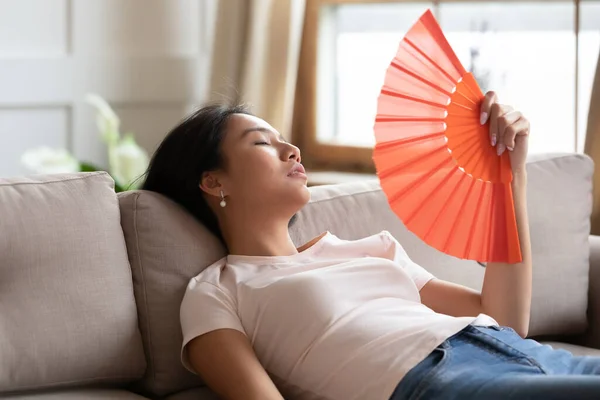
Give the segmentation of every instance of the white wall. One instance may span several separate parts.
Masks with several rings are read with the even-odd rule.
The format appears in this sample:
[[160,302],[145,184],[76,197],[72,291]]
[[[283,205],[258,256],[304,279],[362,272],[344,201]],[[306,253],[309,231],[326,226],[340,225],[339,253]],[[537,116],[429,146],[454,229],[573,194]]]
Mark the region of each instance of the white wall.
[[151,153],[170,128],[187,113],[207,99],[210,70],[211,39],[217,0],[0,0],[0,176],[12,176],[27,173],[19,163],[20,155],[28,148],[43,145],[68,148],[78,159],[94,162],[106,167],[106,151],[97,133],[94,110],[83,100],[86,93],[95,91],[108,100],[122,120],[122,132],[133,131],[139,143]]

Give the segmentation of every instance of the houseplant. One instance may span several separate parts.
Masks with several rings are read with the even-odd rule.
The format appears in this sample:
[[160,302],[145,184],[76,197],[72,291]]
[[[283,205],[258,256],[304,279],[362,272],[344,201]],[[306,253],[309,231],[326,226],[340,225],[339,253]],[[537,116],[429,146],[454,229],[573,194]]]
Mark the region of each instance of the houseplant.
[[96,122],[102,141],[106,144],[108,155],[108,168],[106,169],[92,163],[78,160],[65,149],[42,146],[27,150],[21,157],[22,164],[32,172],[40,174],[74,172],[107,171],[115,181],[115,192],[138,189],[143,182],[138,178],[146,171],[149,161],[148,153],[136,143],[133,133],[120,134],[120,119],[106,101],[97,94],[90,93],[86,97],[86,101],[92,106],[96,108]]

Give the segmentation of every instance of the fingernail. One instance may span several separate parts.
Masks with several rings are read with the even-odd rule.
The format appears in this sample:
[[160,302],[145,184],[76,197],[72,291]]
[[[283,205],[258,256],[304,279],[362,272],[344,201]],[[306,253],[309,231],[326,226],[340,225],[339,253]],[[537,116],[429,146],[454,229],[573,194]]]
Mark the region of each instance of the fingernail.
[[513,147],[507,146],[506,145],[506,149],[510,151],[513,151],[515,149]]
[[506,147],[503,143],[499,143],[497,147],[497,155],[500,156],[504,152]]
[[491,136],[491,145],[494,146],[496,145],[496,136],[495,134]]
[[486,123],[488,117],[488,113],[484,112],[482,112],[480,116],[480,124],[482,125]]

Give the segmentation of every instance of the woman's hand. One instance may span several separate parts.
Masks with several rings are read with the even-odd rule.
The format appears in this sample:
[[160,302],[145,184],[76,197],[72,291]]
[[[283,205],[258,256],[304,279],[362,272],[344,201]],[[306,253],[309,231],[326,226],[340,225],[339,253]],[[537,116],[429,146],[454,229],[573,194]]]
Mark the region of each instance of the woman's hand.
[[491,145],[496,147],[498,156],[508,150],[513,174],[525,173],[525,166],[528,149],[528,139],[530,128],[530,123],[520,112],[507,105],[502,105],[497,102],[497,95],[492,90],[486,93],[481,109],[481,124],[485,124],[489,119],[490,125],[489,133]]

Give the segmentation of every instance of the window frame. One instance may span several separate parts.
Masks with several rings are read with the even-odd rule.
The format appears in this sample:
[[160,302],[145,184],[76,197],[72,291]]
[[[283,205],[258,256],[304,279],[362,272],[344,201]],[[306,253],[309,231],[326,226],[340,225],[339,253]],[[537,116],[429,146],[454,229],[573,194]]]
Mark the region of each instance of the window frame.
[[[494,0],[336,0],[306,0],[304,27],[300,55],[294,106],[292,129],[292,138],[302,151],[303,163],[312,170],[336,170],[341,171],[374,173],[375,169],[372,159],[373,148],[369,147],[363,147],[325,143],[318,141],[317,116],[318,101],[317,96],[318,62],[318,48],[320,9],[325,6],[348,4],[391,3],[433,3],[432,13],[437,16],[439,4],[456,2],[465,3],[480,3],[489,2]],[[579,89],[579,35],[580,3],[586,0],[570,0],[574,3],[575,60],[575,83],[574,104],[575,108],[574,129],[574,149],[578,149],[578,124],[577,117]],[[562,2],[566,0],[507,0],[506,3],[540,2]]]

